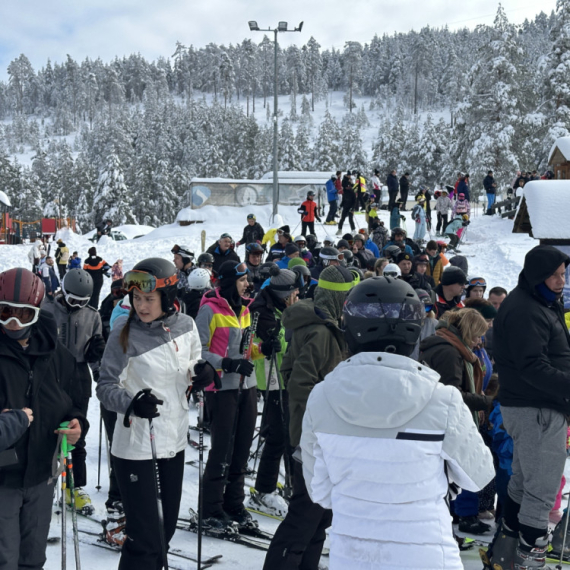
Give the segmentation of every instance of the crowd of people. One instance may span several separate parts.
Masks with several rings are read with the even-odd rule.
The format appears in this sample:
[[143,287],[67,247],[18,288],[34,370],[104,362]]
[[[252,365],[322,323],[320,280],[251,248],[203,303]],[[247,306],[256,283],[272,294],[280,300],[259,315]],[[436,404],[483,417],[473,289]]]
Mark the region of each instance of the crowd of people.
[[[89,425],[86,419],[93,379],[112,453],[107,508],[111,520],[106,539],[122,546],[119,569],[162,568],[161,537],[169,544],[180,512],[189,408],[194,398],[203,399],[211,442],[203,478],[203,498],[200,511],[205,531],[216,534],[254,525],[251,510],[283,518],[267,551],[264,570],[317,570],[327,532],[330,528],[330,568],[463,568],[458,550],[465,545],[451,527],[469,535],[487,534],[495,520],[499,528],[483,559],[486,570],[544,568],[548,548],[561,552],[566,521],[560,509],[570,409],[570,336],[560,299],[570,258],[552,246],[537,246],[527,254],[517,287],[511,292],[499,286],[488,289],[485,276],[470,275],[467,258],[448,250],[458,243],[411,237],[398,224],[386,229],[371,201],[356,196],[350,209],[341,204],[340,229],[346,216],[353,227],[353,209],[365,209],[368,228],[318,240],[314,232],[314,195],[301,205],[302,231],[295,237],[288,225],[265,231],[251,213],[238,243],[226,232],[198,257],[188,246],[174,245],[171,260],[148,257],[123,274],[120,261],[109,267],[92,246],[85,264],[60,241],[53,259],[36,243],[29,254],[32,270],[17,268],[0,273],[0,420],[0,488],[4,508],[0,520],[0,568],[43,568],[55,483],[52,460],[62,433],[74,444],[75,504],[81,513],[93,513],[86,486],[85,438]],[[448,212],[469,216],[469,180],[463,175],[455,188],[433,196],[421,189],[411,213],[426,225],[434,197],[439,229],[446,226]],[[264,407],[259,438],[264,440],[252,494],[245,493],[245,481],[260,406]],[[155,502],[155,463],[162,487],[162,517]],[[112,277],[111,293],[99,303],[103,274]],[[389,194],[399,217],[408,199]],[[281,464],[285,467],[285,489],[279,484]],[[557,525],[549,547],[548,523]],[[334,222],[337,208],[332,203],[328,223]],[[151,429],[158,453],[152,455]]]

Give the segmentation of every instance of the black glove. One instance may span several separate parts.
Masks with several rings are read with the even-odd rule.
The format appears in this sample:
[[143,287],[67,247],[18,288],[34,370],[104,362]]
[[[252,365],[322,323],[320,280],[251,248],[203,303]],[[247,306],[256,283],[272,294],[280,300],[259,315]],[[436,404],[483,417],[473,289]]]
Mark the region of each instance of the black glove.
[[320,217],[316,216],[315,217],[320,224],[322,221]]
[[147,419],[155,418],[159,416],[157,406],[163,404],[163,401],[158,399],[150,390],[146,390],[141,392],[134,398],[132,403],[133,405],[132,411],[136,416]]
[[271,357],[273,353],[281,352],[282,347],[281,346],[281,340],[277,337],[270,337],[269,339],[261,343],[260,349],[264,356]]
[[195,376],[192,377],[192,390],[202,390],[214,383],[217,390],[221,388],[221,380],[215,368],[206,360],[199,360],[194,368]]
[[91,337],[88,341],[85,347],[84,352],[85,361],[88,363],[95,363],[100,361],[103,355],[105,348],[105,341],[102,335],[96,334]]
[[231,359],[226,357],[222,361],[222,370],[227,373],[236,373],[248,377],[253,373],[254,367],[253,363],[248,360],[244,359]]

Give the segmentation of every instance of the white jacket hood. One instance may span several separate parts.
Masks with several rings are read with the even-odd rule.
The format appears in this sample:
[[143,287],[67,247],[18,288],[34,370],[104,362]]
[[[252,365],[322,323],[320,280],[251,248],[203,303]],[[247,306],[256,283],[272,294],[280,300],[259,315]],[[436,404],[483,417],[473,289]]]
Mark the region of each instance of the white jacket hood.
[[[421,412],[429,403],[440,377],[438,373],[407,357],[383,352],[369,353],[355,355],[338,365],[325,379],[323,387],[327,399],[338,416],[348,423],[367,428],[397,428],[407,423]],[[354,370],[358,365],[359,382],[354,382]],[[358,407],[354,405],[355,401],[359,402]],[[386,394],[390,394],[390,398],[386,398]]]

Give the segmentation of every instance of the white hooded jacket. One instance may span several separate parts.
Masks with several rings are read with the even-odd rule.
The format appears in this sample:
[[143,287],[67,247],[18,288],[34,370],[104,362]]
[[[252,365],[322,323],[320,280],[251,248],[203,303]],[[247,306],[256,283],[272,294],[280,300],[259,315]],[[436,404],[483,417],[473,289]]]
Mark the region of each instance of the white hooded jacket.
[[[330,563],[329,570],[349,569],[354,570],[403,570],[459,570],[463,567],[452,531],[452,520],[445,500],[448,490],[448,480],[470,491],[481,490],[494,476],[492,457],[479,434],[470,413],[457,389],[440,383],[436,372],[406,357],[385,353],[361,353],[339,364],[311,393],[304,416],[301,443],[304,475],[308,492],[314,502],[333,510]],[[447,477],[444,468],[446,462],[448,470]]]

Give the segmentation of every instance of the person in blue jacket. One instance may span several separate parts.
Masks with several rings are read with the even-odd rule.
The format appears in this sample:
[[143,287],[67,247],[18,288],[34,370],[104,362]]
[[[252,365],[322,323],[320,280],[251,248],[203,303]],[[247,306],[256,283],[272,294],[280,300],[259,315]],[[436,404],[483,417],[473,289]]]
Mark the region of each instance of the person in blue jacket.
[[405,243],[405,232],[400,228],[395,228],[392,232],[390,241],[388,241],[386,245],[383,249],[383,256],[386,256],[386,251],[388,247],[395,245],[403,249],[403,251],[413,257],[414,253],[411,247]]
[[335,216],[337,211],[338,201],[338,191],[335,184],[337,177],[334,173],[326,183],[327,199],[329,203],[329,211],[325,220],[325,224],[331,225],[335,225]]
[[470,201],[470,196],[469,189],[470,185],[469,180],[469,174],[466,174],[465,176],[461,178],[457,187],[457,189],[456,196],[460,196],[458,195],[462,193],[465,195],[465,201],[466,199],[469,203]]
[[73,268],[81,269],[82,267],[82,262],[81,258],[78,257],[78,251],[74,251],[68,262],[68,269],[75,269]]

